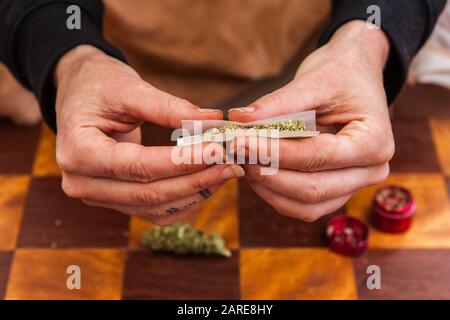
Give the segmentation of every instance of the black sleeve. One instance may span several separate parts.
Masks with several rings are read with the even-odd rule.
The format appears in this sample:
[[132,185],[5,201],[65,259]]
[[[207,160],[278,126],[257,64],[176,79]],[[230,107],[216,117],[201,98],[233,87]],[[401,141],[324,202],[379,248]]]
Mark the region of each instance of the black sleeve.
[[[124,61],[125,59],[118,50],[105,41],[102,34],[103,4],[101,0],[0,0],[0,58],[23,85],[33,91],[38,98],[45,121],[52,129],[56,130],[55,100],[56,96],[56,90],[53,79],[54,68],[61,57],[69,50],[80,44],[89,44],[97,47],[108,54]],[[71,5],[77,5],[81,10],[81,30],[70,30],[66,24],[69,15],[66,9]]]
[[381,28],[386,33],[390,40],[391,44],[391,53],[385,68],[384,77],[384,82],[389,104],[391,104],[402,88],[407,78],[408,71],[411,61],[414,56],[424,44],[431,34],[439,15],[445,6],[447,0],[333,0],[333,7],[331,20],[329,24],[326,28],[319,41],[319,45],[325,44],[339,27],[348,21],[357,19],[367,20],[371,14],[367,12],[367,8],[372,5],[379,6],[381,14]]

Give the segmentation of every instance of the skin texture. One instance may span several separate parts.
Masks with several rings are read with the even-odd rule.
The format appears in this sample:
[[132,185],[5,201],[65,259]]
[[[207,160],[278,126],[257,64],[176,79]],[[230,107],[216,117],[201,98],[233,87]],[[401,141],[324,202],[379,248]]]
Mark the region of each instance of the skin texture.
[[[141,145],[140,125],[146,121],[173,128],[180,128],[182,119],[223,119],[222,111],[201,109],[189,102],[163,92],[143,81],[133,69],[119,61],[90,46],[79,46],[66,54],[59,62],[56,69],[55,80],[57,87],[57,100],[56,107],[58,132],[57,136],[56,155],[57,161],[63,172],[62,187],[68,196],[81,199],[88,204],[113,209],[128,214],[144,217],[157,224],[167,224],[182,218],[194,211],[206,197],[212,194],[227,180],[245,175],[243,169],[237,165],[175,164],[171,161],[172,149],[178,147],[145,147]],[[214,145],[216,152],[222,152],[221,147]]]
[[383,83],[382,72],[389,53],[389,41],[381,30],[369,30],[363,21],[353,21],[344,25],[337,31],[328,44],[312,53],[300,66],[295,78],[291,83],[244,108],[231,110],[228,117],[232,120],[246,122],[286,114],[316,109],[318,125],[335,128],[336,134],[325,133],[313,138],[300,140],[280,140],[280,170],[275,176],[261,176],[259,165],[245,165],[246,180],[260,197],[271,205],[281,214],[311,222],[342,207],[354,193],[360,189],[385,180],[389,173],[389,162],[394,153],[394,142]]

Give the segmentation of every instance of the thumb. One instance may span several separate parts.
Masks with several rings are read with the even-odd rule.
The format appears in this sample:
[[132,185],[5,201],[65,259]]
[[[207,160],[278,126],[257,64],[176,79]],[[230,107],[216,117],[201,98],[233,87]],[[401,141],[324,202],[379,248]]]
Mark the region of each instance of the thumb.
[[181,120],[218,120],[223,119],[223,114],[221,110],[215,109],[202,109],[188,101],[177,97],[162,91],[146,83],[145,85],[134,89],[127,98],[125,109],[134,117],[141,120],[167,127],[176,128],[181,128]]
[[140,127],[137,127],[137,128],[130,132],[126,133],[119,133],[117,132],[111,135],[112,138],[118,142],[126,142],[138,144],[141,144],[142,136]]
[[228,111],[228,118],[233,121],[244,122],[249,122],[297,112],[307,111],[315,108],[319,104],[315,94],[308,90],[303,90],[292,83],[284,87],[264,96],[247,106],[242,108],[233,108]]

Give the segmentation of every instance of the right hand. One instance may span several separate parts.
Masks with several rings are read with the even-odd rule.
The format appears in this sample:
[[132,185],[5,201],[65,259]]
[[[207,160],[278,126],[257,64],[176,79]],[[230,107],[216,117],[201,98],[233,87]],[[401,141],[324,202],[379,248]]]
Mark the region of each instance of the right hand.
[[89,205],[113,209],[127,214],[141,216],[157,224],[171,223],[193,212],[203,200],[213,193],[228,180],[245,174],[240,166],[233,165],[224,165],[190,164],[176,165],[171,160],[172,149],[178,147],[145,147],[141,145],[140,126],[143,122],[150,122],[167,127],[180,128],[182,119],[222,119],[223,115],[219,110],[201,109],[188,102],[161,91],[143,81],[132,68],[91,46],[84,45],[75,48],[64,55],[58,64],[55,73],[57,89],[56,109],[58,130],[56,148],[57,161],[62,170],[62,188],[68,196],[81,199]]

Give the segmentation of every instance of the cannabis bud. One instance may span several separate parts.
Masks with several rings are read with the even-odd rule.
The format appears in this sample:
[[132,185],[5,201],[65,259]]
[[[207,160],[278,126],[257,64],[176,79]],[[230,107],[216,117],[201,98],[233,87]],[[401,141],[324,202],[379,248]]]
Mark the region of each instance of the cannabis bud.
[[231,251],[227,248],[226,248],[224,240],[217,234],[207,234],[203,231],[195,228],[187,223],[175,223],[162,227],[156,227],[153,229],[148,231],[143,235],[142,242],[144,246],[152,250],[170,252],[177,254],[212,254],[221,255],[227,257],[231,257]]
[[224,133],[235,130],[239,129],[246,130],[250,129],[261,130],[273,130],[284,131],[301,132],[306,130],[305,122],[301,120],[293,121],[289,120],[287,121],[283,121],[271,124],[267,124],[248,126],[241,125],[231,124],[226,125],[220,128],[213,128],[212,131],[214,133]]

